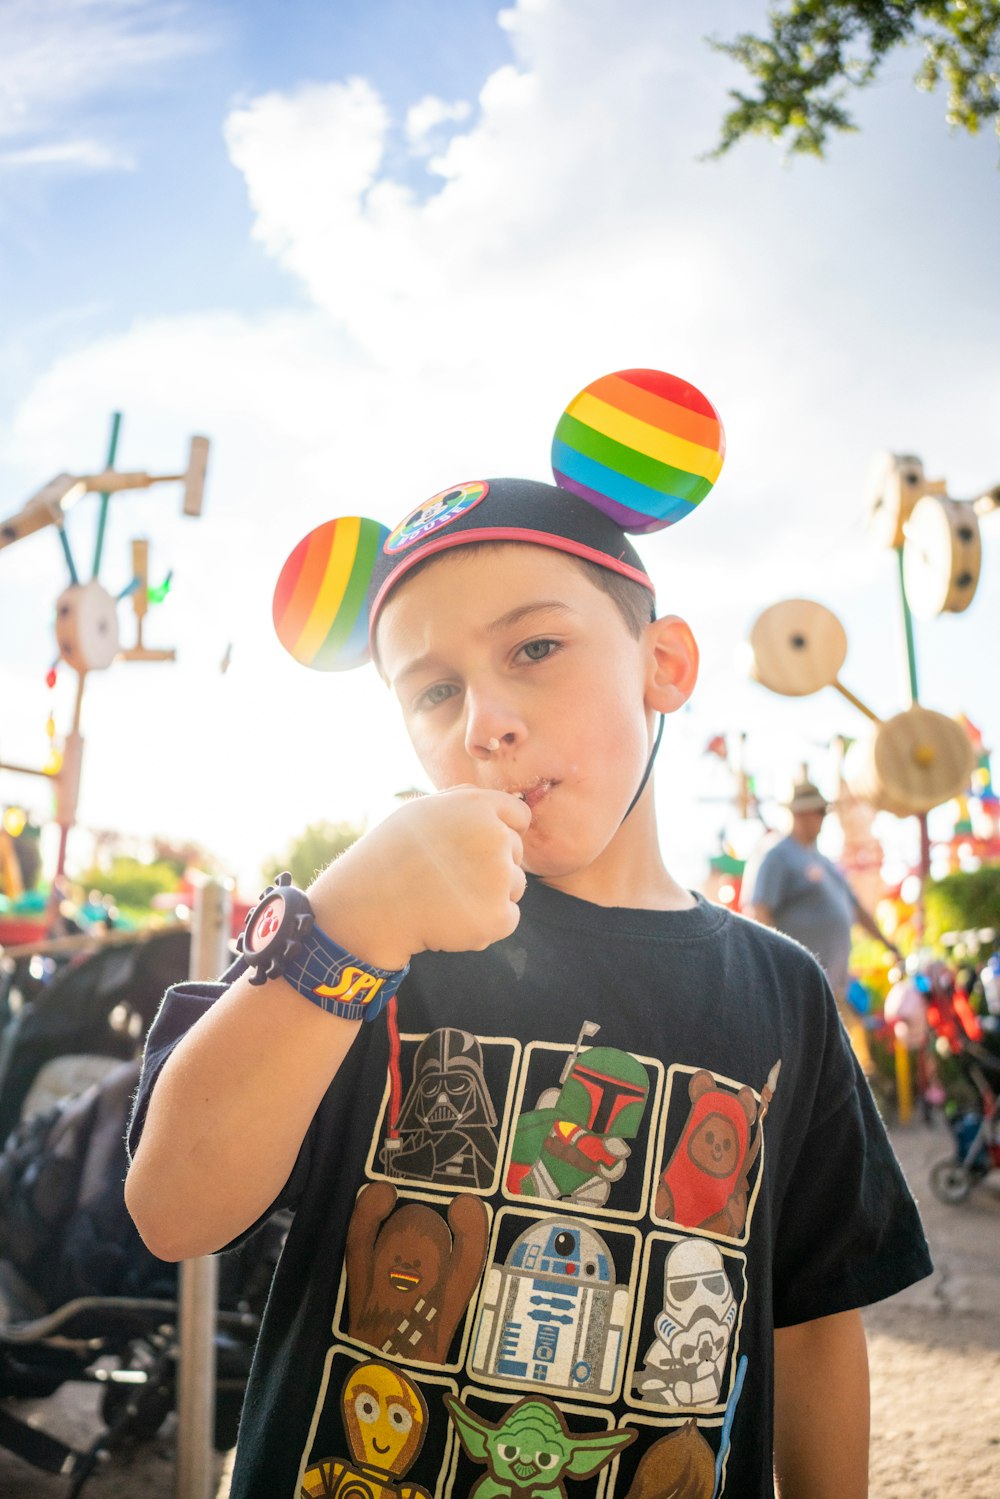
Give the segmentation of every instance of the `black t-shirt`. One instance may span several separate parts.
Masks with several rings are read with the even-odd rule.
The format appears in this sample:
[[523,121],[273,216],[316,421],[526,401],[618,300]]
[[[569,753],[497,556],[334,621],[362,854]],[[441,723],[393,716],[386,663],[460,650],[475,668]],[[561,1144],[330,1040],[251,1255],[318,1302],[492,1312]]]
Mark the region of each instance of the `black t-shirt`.
[[[597,907],[529,881],[517,932],[483,953],[420,955],[396,998],[396,1014],[364,1026],[316,1115],[282,1202],[296,1210],[268,1304],[245,1404],[232,1499],[416,1495],[567,1499],[599,1494],[622,1499],[751,1499],[772,1494],[772,1330],[874,1302],[931,1271],[920,1222],[816,961],[794,943],[707,903],[672,913]],[[223,988],[185,984],[170,992],[151,1033],[132,1135],[136,1140],[154,1078],[174,1043]]]

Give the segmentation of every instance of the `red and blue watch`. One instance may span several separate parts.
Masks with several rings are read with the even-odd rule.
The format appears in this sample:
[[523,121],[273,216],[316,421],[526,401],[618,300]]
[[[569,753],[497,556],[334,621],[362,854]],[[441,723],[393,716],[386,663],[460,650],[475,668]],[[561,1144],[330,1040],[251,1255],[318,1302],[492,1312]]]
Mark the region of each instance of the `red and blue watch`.
[[284,872],[266,889],[248,915],[238,944],[241,954],[252,970],[249,981],[257,986],[279,976],[325,1012],[345,1019],[373,1021],[395,994],[410,967],[394,970],[379,969],[346,951],[318,927],[307,894],[292,884],[290,873]]

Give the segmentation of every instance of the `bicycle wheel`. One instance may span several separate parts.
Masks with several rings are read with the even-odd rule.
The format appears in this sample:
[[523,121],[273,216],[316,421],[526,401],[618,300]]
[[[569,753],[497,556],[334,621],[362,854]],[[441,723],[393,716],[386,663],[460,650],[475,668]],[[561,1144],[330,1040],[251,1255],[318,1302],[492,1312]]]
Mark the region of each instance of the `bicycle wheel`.
[[958,1204],[966,1199],[972,1187],[972,1178],[966,1167],[959,1162],[949,1159],[937,1163],[932,1169],[930,1175],[930,1185],[935,1196],[942,1202],[949,1205]]

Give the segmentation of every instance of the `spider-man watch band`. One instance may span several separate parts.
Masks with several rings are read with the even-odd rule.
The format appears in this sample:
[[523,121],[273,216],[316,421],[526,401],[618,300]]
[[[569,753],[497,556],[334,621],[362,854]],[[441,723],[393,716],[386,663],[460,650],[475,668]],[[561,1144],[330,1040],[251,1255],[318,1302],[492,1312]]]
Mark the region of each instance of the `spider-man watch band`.
[[409,968],[387,971],[370,965],[345,950],[318,928],[306,893],[291,884],[291,875],[285,871],[265,891],[248,915],[238,947],[253,972],[249,982],[258,985],[278,976],[327,1013],[351,1020],[373,1021],[396,992]]

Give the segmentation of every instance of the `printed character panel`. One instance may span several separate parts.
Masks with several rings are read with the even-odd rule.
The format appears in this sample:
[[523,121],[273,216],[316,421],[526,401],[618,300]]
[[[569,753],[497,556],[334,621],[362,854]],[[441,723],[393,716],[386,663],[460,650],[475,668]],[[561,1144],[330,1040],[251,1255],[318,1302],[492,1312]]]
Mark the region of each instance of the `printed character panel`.
[[622,1382],[627,1331],[641,1239],[637,1229],[590,1224],[578,1218],[553,1214],[537,1217],[522,1210],[503,1208],[497,1214],[491,1257],[477,1309],[469,1368],[481,1380],[611,1401],[618,1395]]
[[460,1399],[444,1396],[458,1439],[446,1495],[455,1499],[589,1499],[605,1494],[608,1464],[616,1454],[635,1440],[634,1431],[611,1431],[609,1414],[558,1406],[544,1396],[534,1395],[508,1401],[467,1388]]
[[519,1043],[509,1039],[481,1038],[456,1027],[442,1027],[424,1036],[401,1035],[398,1059],[391,1056],[389,1079],[378,1132],[367,1163],[368,1175],[399,1181],[412,1180],[451,1190],[462,1189],[489,1194],[499,1187],[500,1141],[509,1121]]
[[395,1186],[387,1182],[367,1183],[358,1194],[348,1230],[344,1268],[333,1327],[336,1334],[367,1346],[384,1356],[411,1363],[458,1367],[464,1355],[464,1332],[471,1300],[484,1268],[489,1230],[489,1212],[480,1198],[468,1193],[457,1194],[447,1202],[400,1198]]
[[738,1339],[746,1298],[746,1257],[740,1252],[722,1248],[710,1239],[651,1233],[645,1242],[638,1303],[642,1310],[635,1323],[626,1393],[629,1403],[648,1409],[721,1414],[734,1381]]
[[758,1096],[751,1088],[705,1070],[674,1065],[669,1070],[653,1210],[654,1219],[745,1243],[760,1185],[763,1160],[764,1121],[777,1086],[781,1061],[775,1063]]
[[415,1377],[380,1360],[360,1359],[356,1354],[335,1346],[329,1350],[308,1446],[300,1471],[299,1499],[419,1499],[429,1499],[440,1491],[440,1475],[450,1465],[453,1437],[442,1396],[458,1392],[454,1381],[432,1376]]
[[634,1430],[636,1439],[613,1462],[610,1478],[614,1499],[716,1499],[721,1493],[725,1454],[717,1445],[721,1437],[718,1429],[702,1429],[693,1417],[678,1424],[630,1425],[635,1418],[627,1417],[622,1430]]
[[639,1058],[612,1046],[584,1047],[583,1042],[601,1028],[594,1022],[586,1022],[573,1048],[533,1042],[526,1048],[516,1122],[505,1177],[505,1196],[567,1202],[590,1214],[639,1219],[643,1212],[652,1169],[651,1128],[662,1090],[663,1067],[656,1059]]

